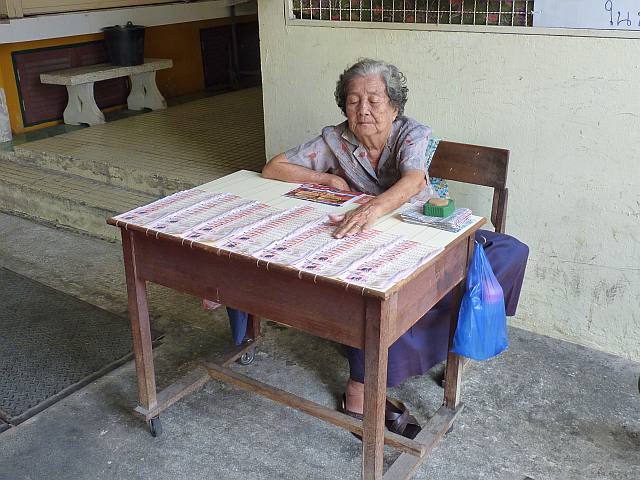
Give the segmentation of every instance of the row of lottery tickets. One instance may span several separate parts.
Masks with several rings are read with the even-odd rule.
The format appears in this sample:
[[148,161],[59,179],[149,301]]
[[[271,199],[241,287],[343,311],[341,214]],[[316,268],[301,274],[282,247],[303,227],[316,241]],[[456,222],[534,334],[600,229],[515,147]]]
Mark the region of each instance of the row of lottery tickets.
[[117,222],[146,228],[148,233],[160,232],[182,238],[184,243],[198,242],[216,246],[221,249],[252,256],[257,259],[286,266],[375,290],[384,291],[416,270],[440,250],[391,234],[372,229],[353,236],[337,239],[331,236],[336,227],[329,223],[326,213],[309,206],[299,206],[283,210],[229,193],[213,193],[197,189],[191,189],[173,194],[150,204],[114,217]]

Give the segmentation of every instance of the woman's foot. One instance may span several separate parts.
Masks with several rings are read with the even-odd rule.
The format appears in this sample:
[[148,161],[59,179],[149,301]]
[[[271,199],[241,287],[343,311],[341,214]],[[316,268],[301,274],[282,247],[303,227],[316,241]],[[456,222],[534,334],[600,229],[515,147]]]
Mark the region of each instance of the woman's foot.
[[364,384],[353,380],[349,378],[347,385],[345,395],[345,406],[348,411],[359,414],[362,414],[364,410]]
[[[413,415],[411,415],[405,405],[401,401],[387,399],[385,407],[385,424],[388,430],[412,439],[421,431],[421,427]],[[364,409],[364,384],[353,380],[349,379],[343,399],[343,411],[348,414],[357,418],[362,416]]]

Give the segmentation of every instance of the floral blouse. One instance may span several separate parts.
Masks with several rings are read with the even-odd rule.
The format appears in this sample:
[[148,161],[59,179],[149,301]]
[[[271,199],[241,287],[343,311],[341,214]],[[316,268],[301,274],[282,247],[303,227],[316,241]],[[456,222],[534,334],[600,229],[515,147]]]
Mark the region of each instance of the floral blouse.
[[[431,138],[431,129],[408,117],[399,117],[392,123],[392,130],[386,145],[382,152],[375,170],[367,156],[367,149],[361,145],[350,130],[346,121],[338,125],[325,127],[320,135],[312,140],[285,152],[288,162],[318,171],[332,173],[345,179],[352,190],[374,195],[382,193],[398,181],[405,172],[412,170],[422,170],[428,179],[428,169],[439,140]],[[446,196],[448,189],[441,179],[430,179],[429,185],[416,197],[427,199],[436,195]],[[435,183],[437,188],[434,193],[432,187]]]

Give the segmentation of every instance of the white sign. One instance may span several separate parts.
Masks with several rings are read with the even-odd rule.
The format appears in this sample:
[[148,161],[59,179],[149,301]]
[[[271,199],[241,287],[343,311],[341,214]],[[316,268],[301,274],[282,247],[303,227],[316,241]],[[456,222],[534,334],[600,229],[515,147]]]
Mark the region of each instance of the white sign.
[[551,27],[574,28],[629,30],[640,30],[640,0],[535,0],[534,27]]

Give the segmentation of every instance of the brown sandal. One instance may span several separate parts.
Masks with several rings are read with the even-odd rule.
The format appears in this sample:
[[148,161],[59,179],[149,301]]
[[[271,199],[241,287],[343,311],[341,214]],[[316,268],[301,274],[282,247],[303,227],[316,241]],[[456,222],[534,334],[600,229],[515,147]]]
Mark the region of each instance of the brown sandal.
[[410,414],[407,408],[401,401],[389,399],[387,397],[385,409],[385,424],[388,430],[392,432],[414,440],[422,428],[414,416]]
[[[346,407],[346,394],[343,394],[341,407],[339,410],[343,413],[347,415],[357,419],[361,421],[363,420],[363,415],[349,410]],[[353,436],[355,436],[357,439],[362,440],[361,436],[353,432],[351,432]]]
[[[422,428],[414,416],[410,414],[407,408],[401,401],[387,398],[385,408],[385,424],[387,429],[392,432],[406,437],[411,439],[415,438]],[[343,394],[340,411],[345,414],[361,421],[363,420],[363,415],[346,409],[346,394]],[[361,436],[355,433],[351,432],[357,439],[362,440]]]

